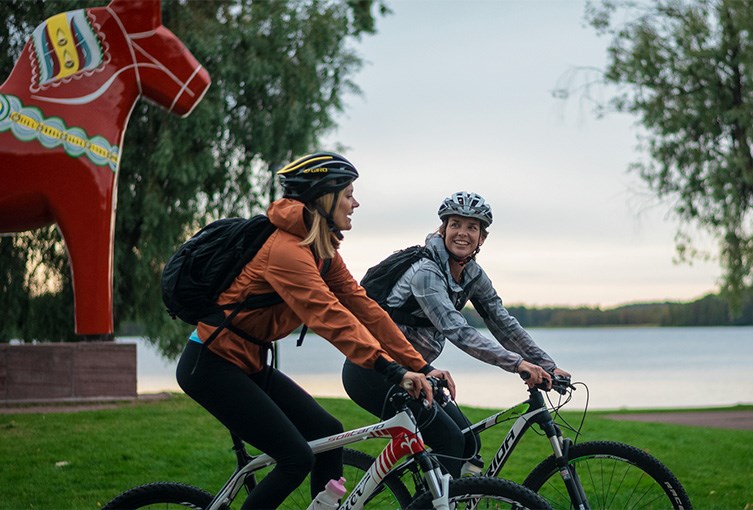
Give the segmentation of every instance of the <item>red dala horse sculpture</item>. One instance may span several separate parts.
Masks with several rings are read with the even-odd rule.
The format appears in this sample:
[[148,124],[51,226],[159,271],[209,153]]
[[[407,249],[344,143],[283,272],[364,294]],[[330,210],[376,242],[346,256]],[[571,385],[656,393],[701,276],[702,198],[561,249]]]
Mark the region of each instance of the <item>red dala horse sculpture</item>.
[[0,233],[13,233],[56,224],[62,234],[71,264],[75,302],[76,333],[80,335],[106,337],[113,334],[112,301],[113,246],[117,175],[125,130],[135,102],[142,95],[179,116],[187,116],[200,101],[210,85],[210,76],[174,34],[162,25],[160,0],[113,0],[107,6],[71,11],[52,16],[36,28],[7,80],[0,88]]

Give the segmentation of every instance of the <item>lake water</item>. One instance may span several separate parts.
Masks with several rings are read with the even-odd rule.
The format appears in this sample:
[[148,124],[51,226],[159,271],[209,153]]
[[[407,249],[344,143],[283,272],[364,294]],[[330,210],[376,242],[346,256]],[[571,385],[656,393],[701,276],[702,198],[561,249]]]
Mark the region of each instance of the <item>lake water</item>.
[[[552,356],[561,368],[571,372],[574,381],[583,381],[589,388],[589,407],[596,409],[705,407],[753,403],[753,326],[716,328],[616,328],[532,329],[528,330],[540,346]],[[518,377],[470,357],[448,342],[434,366],[451,371],[458,388],[457,399],[461,404],[502,409],[525,398],[524,386]],[[295,347],[297,334],[279,342],[278,357],[281,369],[314,395],[346,397],[339,378],[343,355],[323,339],[310,332],[301,347]],[[145,393],[164,391],[179,391],[174,375],[176,362],[164,360],[152,346],[139,338],[125,337],[117,341],[138,343],[138,392]],[[574,406],[584,406],[587,394],[581,386],[574,394]]]

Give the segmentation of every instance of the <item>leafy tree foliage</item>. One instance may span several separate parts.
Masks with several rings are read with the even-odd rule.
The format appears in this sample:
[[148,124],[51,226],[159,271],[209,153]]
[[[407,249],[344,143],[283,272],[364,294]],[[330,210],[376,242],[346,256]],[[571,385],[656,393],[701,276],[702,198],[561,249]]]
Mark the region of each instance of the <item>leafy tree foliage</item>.
[[[753,282],[753,53],[753,0],[664,0],[637,2],[604,0],[599,6],[590,5],[586,18],[599,32],[611,36],[604,79],[619,90],[610,103],[615,110],[637,115],[645,132],[642,141],[650,159],[632,165],[653,192],[670,203],[674,212],[687,225],[697,226],[711,233],[718,242],[718,258],[723,271],[722,289],[738,304],[745,288]],[[677,252],[685,262],[706,255],[699,251],[685,228],[681,228],[676,239]]]
[[[315,148],[321,135],[334,126],[334,114],[343,108],[342,97],[346,91],[358,91],[351,78],[362,62],[350,46],[354,39],[374,31],[376,13],[386,13],[383,2],[370,0],[291,0],[255,1],[163,0],[163,24],[175,33],[207,69],[214,80],[206,96],[190,116],[181,120],[146,102],[138,102],[128,125],[118,179],[118,203],[115,234],[114,310],[116,325],[134,321],[144,326],[146,334],[168,354],[176,354],[185,340],[186,326],[167,317],[161,301],[159,283],[162,266],[174,249],[204,222],[221,216],[259,212],[278,194],[272,173],[288,160]],[[0,341],[12,338],[59,340],[73,340],[72,293],[66,255],[56,229],[50,228],[0,239]],[[0,68],[6,77],[31,32],[38,23],[55,13],[107,2],[3,0],[0,4],[0,16],[7,21],[0,29]]]

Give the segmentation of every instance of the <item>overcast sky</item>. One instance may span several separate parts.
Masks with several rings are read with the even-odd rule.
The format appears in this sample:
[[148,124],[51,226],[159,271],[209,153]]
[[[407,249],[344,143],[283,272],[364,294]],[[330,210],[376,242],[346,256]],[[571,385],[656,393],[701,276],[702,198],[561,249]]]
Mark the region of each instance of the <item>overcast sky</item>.
[[353,275],[360,279],[366,269],[396,249],[419,243],[438,226],[437,209],[443,198],[458,190],[476,191],[492,204],[495,219],[479,259],[506,304],[612,306],[639,301],[690,300],[715,290],[719,274],[716,263],[673,264],[675,221],[668,215],[669,205],[654,198],[635,174],[628,172],[628,165],[640,158],[634,117],[614,114],[599,120],[577,96],[565,101],[553,98],[552,91],[575,66],[604,66],[608,41],[583,23],[584,1],[440,0],[391,0],[392,15],[378,20],[378,34],[364,39],[356,48],[366,64],[354,78],[364,95],[348,96],[346,113],[339,119],[339,128],[326,138],[326,150],[342,143],[344,153],[362,174],[355,184],[355,196],[362,204],[353,217],[353,230],[347,233],[341,251]]

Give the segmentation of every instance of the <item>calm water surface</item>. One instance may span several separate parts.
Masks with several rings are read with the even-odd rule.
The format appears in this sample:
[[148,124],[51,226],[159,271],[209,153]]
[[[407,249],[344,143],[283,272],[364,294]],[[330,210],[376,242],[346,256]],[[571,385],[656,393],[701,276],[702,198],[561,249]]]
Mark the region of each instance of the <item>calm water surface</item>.
[[[753,403],[753,327],[731,327],[727,328],[617,328],[529,329],[536,342],[553,357],[560,367],[572,373],[574,380],[584,382],[589,388],[589,407],[597,409],[699,407]],[[458,387],[457,400],[463,404],[494,408],[506,407],[525,398],[524,386],[516,376],[472,358],[448,342],[434,366],[451,371]],[[314,395],[345,397],[340,380],[343,355],[327,342],[310,332],[301,347],[296,347],[296,334],[278,343],[281,369]],[[118,341],[138,343],[138,389],[140,393],[163,391],[179,391],[174,375],[176,362],[163,360],[152,346],[135,337],[124,337]],[[582,406],[588,397],[585,388],[581,387],[574,394],[574,406]]]

